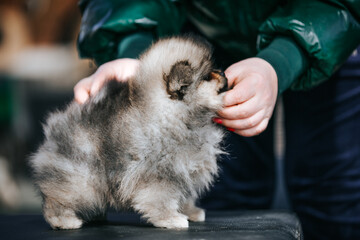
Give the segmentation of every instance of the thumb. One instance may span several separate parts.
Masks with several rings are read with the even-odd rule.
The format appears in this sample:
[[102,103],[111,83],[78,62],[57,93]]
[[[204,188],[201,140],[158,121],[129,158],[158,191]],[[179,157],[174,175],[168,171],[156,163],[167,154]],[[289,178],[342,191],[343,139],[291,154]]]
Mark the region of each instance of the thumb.
[[81,104],[83,104],[89,98],[90,94],[90,90],[91,82],[92,82],[90,78],[86,78],[81,80],[75,85],[74,90],[74,97],[75,101]]

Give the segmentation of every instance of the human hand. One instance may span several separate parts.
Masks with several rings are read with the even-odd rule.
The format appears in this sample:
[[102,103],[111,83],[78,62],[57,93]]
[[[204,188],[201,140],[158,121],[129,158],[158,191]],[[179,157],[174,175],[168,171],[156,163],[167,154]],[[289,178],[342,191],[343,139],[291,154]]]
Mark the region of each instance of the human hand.
[[75,85],[74,90],[74,97],[77,102],[83,104],[90,96],[94,96],[101,88],[107,80],[114,79],[118,81],[126,81],[130,78],[134,76],[138,68],[139,64],[139,60],[126,58],[122,58],[124,59],[119,59],[108,62],[100,66],[94,74],[81,80]]
[[228,79],[228,85],[230,89],[224,96],[224,109],[218,112],[220,117],[214,119],[215,122],[223,125],[229,130],[246,137],[256,136],[265,130],[272,115],[276,102],[278,90],[278,82],[276,73],[273,67],[266,61],[260,58],[254,57],[238,62],[230,66],[225,72]]

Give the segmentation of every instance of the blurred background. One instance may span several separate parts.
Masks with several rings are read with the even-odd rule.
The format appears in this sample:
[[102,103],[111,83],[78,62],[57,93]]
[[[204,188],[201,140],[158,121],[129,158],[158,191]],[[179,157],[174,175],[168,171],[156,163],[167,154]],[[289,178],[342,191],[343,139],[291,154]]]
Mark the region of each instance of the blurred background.
[[39,213],[41,206],[41,201],[30,179],[31,174],[28,168],[27,161],[30,154],[36,150],[43,138],[41,124],[44,120],[48,112],[64,106],[73,99],[73,86],[82,78],[91,74],[96,67],[88,60],[80,60],[75,46],[81,18],[77,4],[78,0],[0,0],[0,213]]

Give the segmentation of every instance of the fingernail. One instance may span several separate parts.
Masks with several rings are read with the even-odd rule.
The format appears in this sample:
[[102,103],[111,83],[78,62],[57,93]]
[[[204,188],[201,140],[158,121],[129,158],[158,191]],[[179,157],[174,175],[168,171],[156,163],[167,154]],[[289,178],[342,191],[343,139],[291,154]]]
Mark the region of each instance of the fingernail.
[[218,124],[222,124],[222,119],[218,118],[213,118],[213,121]]
[[228,131],[234,132],[236,130],[232,128],[227,128]]

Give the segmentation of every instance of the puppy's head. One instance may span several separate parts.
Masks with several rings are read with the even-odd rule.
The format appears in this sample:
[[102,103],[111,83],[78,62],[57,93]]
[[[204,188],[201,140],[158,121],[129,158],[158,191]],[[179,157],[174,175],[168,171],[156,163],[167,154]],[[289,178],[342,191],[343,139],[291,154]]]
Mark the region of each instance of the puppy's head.
[[201,106],[216,110],[220,109],[222,105],[222,94],[227,88],[227,80],[222,72],[213,69],[212,54],[212,48],[204,39],[197,37],[174,37],[161,40],[156,43],[143,55],[141,59],[143,67],[143,72],[147,73],[148,82],[153,82],[155,87],[155,81],[159,81],[166,96],[173,101],[180,101],[189,106],[196,107]]

